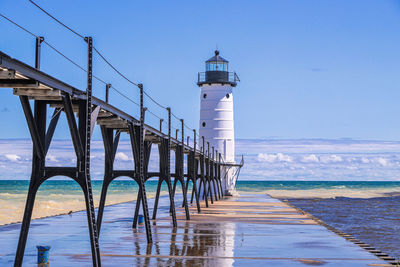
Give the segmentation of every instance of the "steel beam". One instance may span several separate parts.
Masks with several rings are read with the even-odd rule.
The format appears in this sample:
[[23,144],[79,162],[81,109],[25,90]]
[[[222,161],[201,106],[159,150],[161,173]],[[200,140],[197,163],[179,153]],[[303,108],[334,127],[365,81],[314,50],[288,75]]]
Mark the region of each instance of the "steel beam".
[[60,108],[56,108],[54,111],[54,112],[47,130],[45,141],[45,153],[46,155],[48,151],[54,134],[55,129],[57,125],[59,118],[61,114],[61,110]]
[[[82,134],[84,129],[85,138],[81,135],[81,140],[85,140],[83,145],[84,145],[84,160],[83,162],[84,168],[83,177],[85,182],[81,185],[84,189],[85,194],[86,210],[88,221],[89,232],[91,244],[92,258],[92,262],[94,267],[101,267],[101,259],[99,245],[98,240],[98,236],[95,212],[94,208],[93,195],[92,191],[90,169],[90,156],[91,126],[92,104],[92,73],[93,67],[92,63],[93,57],[93,46],[92,37],[85,37],[85,41],[87,42],[88,46],[87,80],[86,99],[86,107],[85,113],[86,117],[84,123],[84,127],[80,127],[81,132]],[[81,117],[82,113],[81,107],[79,113],[80,118],[78,123],[83,126],[82,124],[83,118]]]
[[[39,134],[39,130],[33,115],[31,107],[27,96],[19,96],[20,100],[25,116],[28,126],[34,147],[35,152],[36,152],[38,157],[42,160],[44,160],[46,154],[43,145],[42,141],[40,139]],[[43,114],[44,117],[47,114]]]

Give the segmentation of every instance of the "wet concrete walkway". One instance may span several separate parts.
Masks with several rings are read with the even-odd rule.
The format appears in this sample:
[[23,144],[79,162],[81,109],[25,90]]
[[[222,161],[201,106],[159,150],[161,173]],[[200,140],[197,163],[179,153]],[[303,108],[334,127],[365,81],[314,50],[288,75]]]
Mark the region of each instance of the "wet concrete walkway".
[[[239,197],[214,202],[209,208],[203,208],[200,215],[191,207],[191,221],[185,221],[183,210],[178,208],[178,228],[174,230],[168,214],[168,200],[165,196],[161,198],[158,220],[152,224],[153,236],[153,246],[147,246],[144,226],[140,226],[135,232],[131,228],[134,207],[134,203],[124,203],[106,207],[100,237],[100,243],[103,266],[391,266],[372,254],[319,225],[306,214],[301,213],[278,200],[262,195],[243,195]],[[91,266],[90,246],[85,212],[77,212],[70,215],[64,215],[40,219],[32,221],[23,266],[35,266],[36,258],[36,245],[52,245],[50,254],[51,266]],[[0,226],[0,266],[12,266],[17,243],[20,224]],[[148,206],[152,207],[151,199]]]

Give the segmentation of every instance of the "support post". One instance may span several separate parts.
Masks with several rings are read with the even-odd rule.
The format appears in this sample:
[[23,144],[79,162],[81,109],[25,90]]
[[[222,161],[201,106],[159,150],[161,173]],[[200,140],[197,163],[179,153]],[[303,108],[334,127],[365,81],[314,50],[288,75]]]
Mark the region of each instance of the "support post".
[[193,145],[192,164],[192,182],[193,184],[192,197],[194,192],[196,200],[196,204],[198,212],[199,213],[201,212],[200,205],[199,195],[197,191],[197,173],[198,167],[196,163],[196,131],[197,130],[193,129],[193,140],[194,138]]
[[[181,119],[181,160],[180,164],[181,180],[181,184],[183,195],[183,205],[185,209],[186,217],[187,220],[190,220],[190,216],[187,199],[187,191],[185,186],[184,175],[184,121],[185,120]],[[190,179],[188,178],[187,178],[188,180]]]
[[36,37],[35,55],[35,68],[39,70],[40,69],[41,53],[41,44],[44,40],[44,37]]
[[[46,114],[46,104],[41,101],[35,101],[34,108],[34,115],[32,115],[32,111],[26,96],[20,96],[21,102],[24,106],[22,98],[26,98],[26,104],[29,104],[24,109],[25,115],[29,114],[31,115],[26,117],[30,129],[32,126],[35,130],[30,132],[34,145],[33,144],[32,163],[32,169],[29,188],[20,232],[17,250],[15,257],[14,266],[18,267],[22,266],[23,259],[29,230],[34,203],[37,191],[40,185],[45,181],[44,177],[45,157],[43,145],[45,140]],[[43,152],[38,153],[38,149]],[[29,112],[26,109],[29,108]]]
[[215,151],[215,157],[213,152],[214,164],[214,176],[216,184],[218,194],[218,198],[221,199],[221,195],[219,183],[218,174],[218,159],[217,161],[218,155],[218,150]]
[[100,200],[97,217],[97,227],[99,235],[100,235],[101,226],[108,188],[110,184],[114,178],[113,174],[114,168],[113,169],[114,164],[115,156],[120,136],[120,132],[116,131],[114,138],[114,130],[112,129],[106,128],[106,126],[101,126],[101,130],[104,147],[105,155],[104,171],[104,175]]
[[85,147],[84,151],[85,155],[84,160],[84,180],[85,182],[84,187],[87,210],[88,223],[89,227],[89,232],[91,241],[91,245],[93,266],[101,266],[100,249],[99,250],[98,235],[94,207],[90,173],[90,153],[91,131],[91,124],[92,102],[92,76],[93,64],[92,66],[93,58],[93,42],[92,37],[85,37],[85,41],[87,42],[88,46],[87,83],[86,96],[86,130],[85,134],[86,139],[84,143]]
[[218,198],[221,199],[220,189],[219,184],[217,172],[218,164],[217,157],[218,159],[218,150],[215,150],[215,156],[213,156],[214,160],[214,175],[216,183],[217,190],[218,194]]
[[175,228],[177,227],[176,216],[175,206],[174,199],[174,193],[172,188],[171,177],[170,163],[171,159],[170,155],[171,147],[171,131],[172,127],[171,118],[171,108],[167,106],[168,116],[168,146],[167,153],[166,172],[168,176],[169,185],[170,203],[170,212],[172,213],[174,229]]
[[110,84],[106,84],[105,101],[107,103],[109,103],[109,89],[110,89],[112,85]]
[[199,187],[199,191],[201,190],[201,186],[203,183],[203,193],[205,200],[206,205],[207,209],[209,207],[208,200],[208,196],[207,183],[206,183],[208,179],[207,177],[207,173],[205,173],[206,164],[205,159],[206,161],[205,146],[205,140],[203,135],[202,138],[202,159],[201,166],[202,178],[202,182]]
[[212,146],[212,153],[211,166],[210,164],[211,170],[211,178],[214,191],[215,201],[219,200],[219,198],[216,185],[215,174],[215,155],[214,146]]
[[[194,153],[194,161],[193,165],[194,169],[194,184],[197,184],[197,166],[195,157],[196,155],[196,131],[197,130],[193,129],[194,137],[193,147]],[[195,188],[193,184],[191,198],[190,204],[191,203],[192,205],[193,201],[194,195],[195,191],[197,193],[197,189],[195,190]]]
[[61,114],[61,108],[56,108],[54,111],[50,122],[48,128],[46,135],[45,142],[45,154],[47,154],[49,148],[54,134],[55,129],[57,125],[59,118]]
[[140,90],[140,128],[139,139],[140,137],[139,146],[139,192],[142,203],[143,215],[144,215],[146,231],[147,241],[148,243],[152,243],[152,238],[150,222],[149,217],[148,206],[145,188],[144,165],[144,149],[145,151],[144,144],[145,138],[144,125],[144,121],[145,109],[143,105],[143,85],[139,84],[138,86]]
[[214,199],[212,190],[211,179],[212,179],[211,174],[211,158],[210,145],[208,141],[207,142],[207,150],[206,165],[206,169],[208,184],[208,190],[207,190],[210,195],[211,204],[215,203],[214,202]]
[[157,187],[156,195],[154,203],[153,216],[153,220],[155,220],[157,212],[158,204],[160,193],[162,183],[164,180],[167,184],[170,202],[170,213],[172,216],[173,227],[177,227],[175,208],[174,200],[169,172],[169,155],[170,151],[168,146],[169,140],[164,137],[159,145],[159,157],[160,175]]
[[224,193],[222,185],[221,174],[221,157],[222,157],[221,153],[219,153],[218,168],[218,177],[220,184],[220,188],[222,197],[224,197]]
[[[34,116],[32,112],[27,96],[21,96],[21,101],[30,131],[31,137],[33,141],[32,170],[27,199],[15,259],[14,266],[21,267],[23,260],[25,247],[31,219],[36,193],[41,184],[49,178],[55,176],[65,176],[70,177],[78,183],[84,193],[92,253],[93,266],[97,267],[101,266],[100,252],[99,252],[97,228],[94,214],[93,197],[91,188],[90,171],[90,139],[91,129],[90,125],[91,115],[92,66],[92,39],[89,37],[85,39],[88,44],[87,92],[86,93],[87,99],[79,101],[79,129],[77,126],[72,105],[71,95],[64,92],[62,97],[70,131],[74,146],[77,162],[77,167],[50,167],[45,165],[45,157],[51,142],[54,131],[57,123],[60,110],[56,109],[46,133],[46,122],[47,102],[42,100],[35,100],[34,105]],[[38,70],[40,66],[40,44],[44,39],[38,38],[36,44],[36,51],[35,66]]]

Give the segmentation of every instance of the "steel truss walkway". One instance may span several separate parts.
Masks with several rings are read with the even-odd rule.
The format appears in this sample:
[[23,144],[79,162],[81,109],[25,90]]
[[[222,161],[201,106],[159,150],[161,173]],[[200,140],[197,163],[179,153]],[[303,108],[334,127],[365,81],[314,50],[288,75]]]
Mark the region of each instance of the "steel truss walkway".
[[[143,212],[148,243],[152,243],[152,237],[148,205],[147,204],[145,183],[149,178],[158,177],[158,184],[152,218],[156,219],[159,196],[162,183],[166,181],[170,200],[170,210],[173,226],[177,227],[174,199],[176,186],[179,181],[182,189],[186,220],[190,220],[187,195],[189,182],[193,183],[192,200],[194,194],[198,213],[200,213],[200,201],[204,199],[206,207],[211,203],[223,197],[221,174],[222,163],[220,154],[216,153],[203,138],[199,147],[196,142],[196,133],[194,129],[194,147],[184,143],[184,124],[182,119],[181,140],[171,137],[171,110],[168,108],[168,134],[162,132],[144,123],[146,109],[143,105],[143,85],[139,84],[140,94],[140,118],[135,118],[120,109],[92,96],[92,55],[93,47],[91,37],[84,38],[88,45],[87,90],[83,91],[40,71],[40,53],[42,37],[37,37],[36,42],[36,54],[35,67],[32,67],[5,54],[0,51],[0,88],[13,88],[13,94],[19,97],[33,143],[32,171],[29,188],[14,265],[21,266],[23,259],[36,193],[42,183],[51,177],[58,176],[70,177],[80,185],[85,197],[87,218],[91,244],[93,266],[101,266],[101,261],[98,241],[106,198],[109,184],[117,177],[126,176],[136,181],[139,187],[132,227],[136,228],[140,206]],[[76,166],[50,167],[46,165],[46,155],[50,146],[61,112],[65,112],[76,157]],[[96,218],[94,208],[90,172],[90,142],[95,122],[100,126],[105,151],[104,176],[98,213]],[[135,164],[128,170],[114,170],[114,161],[121,133],[129,135]],[[152,144],[158,145],[159,159],[159,172],[147,172]],[[170,152],[175,152],[175,173],[171,172]],[[55,110],[47,128],[46,114],[50,108]],[[187,173],[183,171],[186,157]],[[34,101],[32,109],[30,100]],[[78,119],[76,122],[75,113]]]

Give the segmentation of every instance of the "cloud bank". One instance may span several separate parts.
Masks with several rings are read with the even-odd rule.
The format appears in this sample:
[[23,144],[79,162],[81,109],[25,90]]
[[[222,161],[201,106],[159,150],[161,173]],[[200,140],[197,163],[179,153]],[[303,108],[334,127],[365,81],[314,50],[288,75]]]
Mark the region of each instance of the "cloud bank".
[[241,179],[256,180],[346,180],[366,181],[400,180],[400,141],[375,141],[353,140],[317,140],[238,140],[236,144],[236,153],[244,155],[245,161],[245,165],[242,171]]
[[[400,141],[373,141],[351,140],[239,140],[236,143],[237,161],[240,161],[240,155],[244,155],[245,163],[240,176],[240,180],[353,180],[358,181],[375,180],[400,180]],[[29,179],[31,167],[32,145],[30,140],[0,140],[0,179]],[[76,161],[71,141],[61,140],[56,140],[50,148],[47,158],[47,166],[74,166]],[[103,179],[104,149],[101,141],[93,141],[91,159],[93,179]],[[117,152],[115,165],[116,169],[132,169],[134,165],[129,141],[122,140]],[[157,147],[153,145],[149,170],[158,172],[158,152]]]

